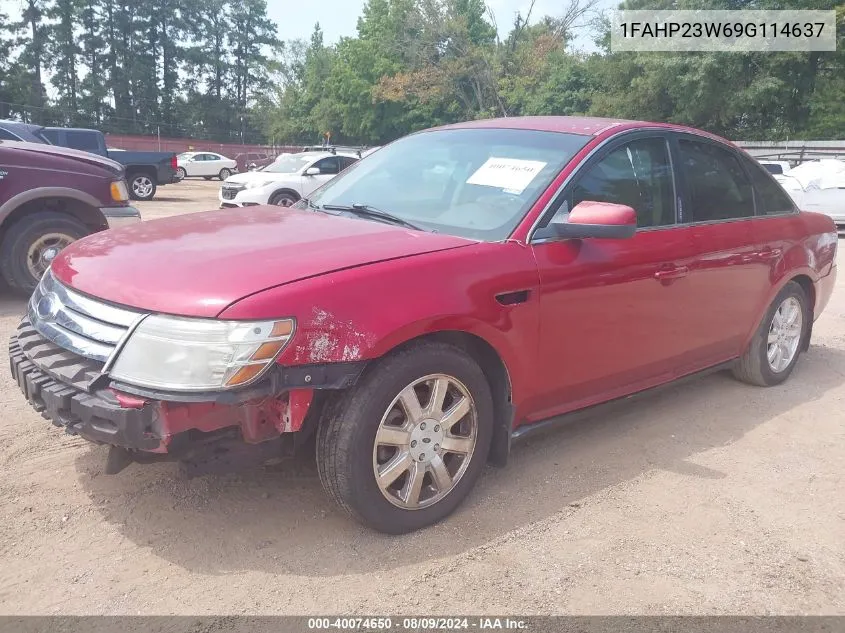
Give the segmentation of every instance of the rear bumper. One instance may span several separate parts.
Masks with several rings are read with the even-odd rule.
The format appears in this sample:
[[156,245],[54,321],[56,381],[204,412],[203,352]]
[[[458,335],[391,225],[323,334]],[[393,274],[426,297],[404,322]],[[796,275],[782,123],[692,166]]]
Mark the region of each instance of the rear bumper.
[[137,208],[130,206],[122,207],[106,207],[99,209],[106,218],[110,229],[142,221],[140,212]]

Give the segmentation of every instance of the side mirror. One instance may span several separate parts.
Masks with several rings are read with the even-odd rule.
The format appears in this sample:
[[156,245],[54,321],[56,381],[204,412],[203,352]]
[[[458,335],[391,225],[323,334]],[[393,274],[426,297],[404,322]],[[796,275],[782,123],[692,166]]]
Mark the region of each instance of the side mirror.
[[304,175],[309,176],[314,176],[319,175],[321,174],[321,170],[319,168],[315,167],[309,167],[304,173]]
[[534,239],[543,240],[580,239],[596,238],[601,239],[626,239],[634,236],[637,225],[636,211],[629,206],[603,202],[589,201],[582,201],[574,207],[570,213],[567,221],[561,222],[552,222],[547,226],[537,230],[534,234]]
[[249,170],[251,171],[256,169],[257,167],[258,166],[254,163],[251,163],[248,167]]

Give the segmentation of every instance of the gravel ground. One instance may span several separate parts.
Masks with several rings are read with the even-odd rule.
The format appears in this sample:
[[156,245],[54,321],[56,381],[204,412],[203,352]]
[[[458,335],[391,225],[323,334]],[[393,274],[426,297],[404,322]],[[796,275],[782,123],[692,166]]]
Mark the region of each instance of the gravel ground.
[[[845,614],[845,495],[843,489],[845,430],[845,289],[844,274],[826,313],[817,323],[813,345],[786,385],[766,390],[743,385],[720,373],[635,403],[618,415],[575,423],[515,447],[509,467],[489,470],[465,505],[447,522],[408,536],[390,538],[364,529],[339,512],[322,493],[314,465],[306,460],[251,473],[182,481],[173,465],[132,466],[115,477],[103,475],[106,449],[66,436],[31,411],[6,371],[0,375],[0,612],[7,614],[486,614]],[[138,204],[145,219],[217,207],[218,182],[190,181],[161,189],[157,201]],[[6,341],[21,316],[24,303],[3,293],[0,297],[0,334]]]

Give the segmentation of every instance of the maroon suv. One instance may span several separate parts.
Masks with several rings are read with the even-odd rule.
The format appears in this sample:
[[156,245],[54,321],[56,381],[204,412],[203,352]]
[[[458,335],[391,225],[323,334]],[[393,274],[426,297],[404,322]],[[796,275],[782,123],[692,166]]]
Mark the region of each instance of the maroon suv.
[[128,195],[123,167],[114,161],[89,153],[50,145],[7,141],[0,141],[0,273],[12,289],[28,294],[34,290],[43,274],[61,249],[79,238],[114,226],[140,221],[140,212],[128,204]]

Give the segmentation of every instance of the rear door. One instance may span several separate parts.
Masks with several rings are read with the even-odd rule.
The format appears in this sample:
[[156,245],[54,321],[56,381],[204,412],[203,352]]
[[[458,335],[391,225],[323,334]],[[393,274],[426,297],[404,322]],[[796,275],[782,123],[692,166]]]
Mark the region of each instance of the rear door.
[[690,343],[693,349],[689,370],[699,369],[732,359],[740,354],[758,305],[765,295],[769,286],[767,267],[760,260],[753,225],[755,205],[752,185],[736,150],[719,142],[696,135],[678,134],[675,139],[680,178],[684,189],[681,220],[691,226],[695,252],[695,260],[690,271],[689,283],[694,292],[696,307],[688,316],[692,325]]
[[688,351],[690,308],[695,304],[687,276],[692,257],[691,229],[676,224],[677,193],[670,155],[668,134],[661,132],[628,134],[608,145],[582,166],[546,213],[539,227],[585,200],[609,202],[632,206],[637,213],[638,228],[633,239],[574,239],[532,244],[540,275],[541,298],[540,374],[543,384],[535,418],[540,419],[644,389],[676,377]]

